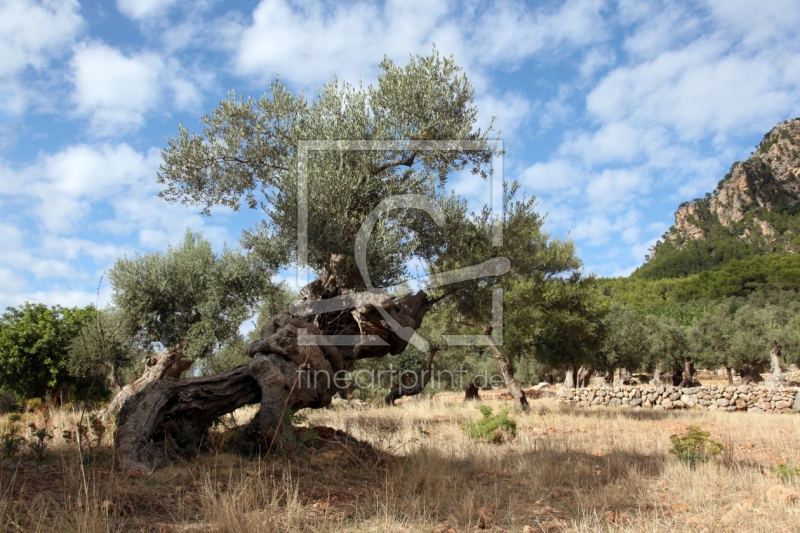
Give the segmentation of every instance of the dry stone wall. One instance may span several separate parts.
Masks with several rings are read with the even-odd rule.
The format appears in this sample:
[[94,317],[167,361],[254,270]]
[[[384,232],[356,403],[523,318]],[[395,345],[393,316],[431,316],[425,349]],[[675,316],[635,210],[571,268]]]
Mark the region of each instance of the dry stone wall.
[[600,406],[638,408],[658,410],[679,409],[699,409],[713,411],[744,411],[757,414],[770,413],[788,414],[800,412],[800,387],[770,387],[748,385],[730,386],[719,386],[715,385],[686,388],[650,385],[652,386],[618,386],[605,388],[561,389],[556,392],[556,403],[572,404],[582,407]]

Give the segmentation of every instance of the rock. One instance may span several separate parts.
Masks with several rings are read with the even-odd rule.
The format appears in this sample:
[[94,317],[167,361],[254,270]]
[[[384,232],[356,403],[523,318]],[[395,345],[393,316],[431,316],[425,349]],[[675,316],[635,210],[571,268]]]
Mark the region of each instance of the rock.
[[724,398],[720,398],[715,402],[718,407],[726,407],[730,404],[729,403],[728,399]]
[[684,402],[680,400],[674,400],[676,401],[672,402],[673,408],[679,409],[680,408],[684,408],[685,406]]
[[748,413],[759,414],[764,414],[764,410],[759,407],[754,406],[750,407],[747,410]]
[[736,402],[736,406],[737,410],[746,410],[747,408],[747,403],[746,401],[742,399],[738,399]]
[[636,397],[630,400],[630,405],[635,406],[641,405],[643,403],[641,397]]
[[664,399],[661,403],[661,407],[664,409],[671,409],[672,407],[672,401],[668,398],[666,399]]
[[781,400],[776,402],[775,407],[777,409],[784,409],[789,407],[793,404],[790,402],[785,400]]
[[615,397],[610,400],[609,405],[611,407],[619,406],[621,404],[621,400],[618,398]]
[[798,494],[783,485],[776,485],[769,488],[767,492],[767,499],[773,502],[784,504],[792,504],[798,502]]
[[695,406],[697,404],[698,400],[697,396],[693,394],[683,394],[680,399],[681,402],[690,408]]
[[792,408],[793,411],[800,411],[800,390],[798,390],[795,396],[794,401]]

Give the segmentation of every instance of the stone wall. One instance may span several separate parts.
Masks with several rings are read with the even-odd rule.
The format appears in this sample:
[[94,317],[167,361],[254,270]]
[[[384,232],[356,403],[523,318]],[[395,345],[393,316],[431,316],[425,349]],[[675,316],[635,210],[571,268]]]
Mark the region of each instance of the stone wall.
[[556,392],[556,403],[572,404],[582,407],[598,406],[639,408],[659,410],[692,408],[693,409],[728,411],[744,411],[757,414],[770,413],[786,414],[800,412],[800,388],[796,387],[771,388],[763,386],[744,385],[734,386],[719,386],[715,385],[686,388],[681,388],[670,386],[618,386],[605,388],[561,389]]

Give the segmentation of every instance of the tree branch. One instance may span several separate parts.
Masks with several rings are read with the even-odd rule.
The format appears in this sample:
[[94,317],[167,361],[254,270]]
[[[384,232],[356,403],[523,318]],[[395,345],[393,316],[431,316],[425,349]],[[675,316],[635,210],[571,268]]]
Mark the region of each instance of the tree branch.
[[400,160],[393,161],[379,166],[373,169],[370,174],[373,176],[387,169],[400,166],[404,166],[411,167],[414,163],[417,153],[418,152],[412,152],[408,158]]

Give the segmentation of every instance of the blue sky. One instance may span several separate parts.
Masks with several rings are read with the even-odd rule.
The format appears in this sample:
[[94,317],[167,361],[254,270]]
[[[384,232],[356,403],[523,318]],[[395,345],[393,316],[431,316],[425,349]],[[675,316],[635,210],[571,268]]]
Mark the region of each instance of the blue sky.
[[[242,231],[258,219],[257,212],[216,210],[205,219],[192,209],[158,200],[155,178],[165,138],[177,134],[179,122],[190,129],[232,89],[245,95],[260,96],[277,74],[292,89],[310,94],[334,75],[352,82],[372,83],[384,53],[400,63],[411,53],[428,54],[434,42],[441,52],[454,55],[475,85],[483,124],[494,114],[507,149],[505,177],[521,181],[525,191],[538,197],[551,234],[574,239],[587,271],[606,276],[627,274],[642,262],[649,247],[672,223],[676,205],[713,189],[733,161],[747,158],[762,136],[777,122],[800,115],[800,3],[793,1],[711,0],[707,1],[579,0],[544,2],[413,1],[347,2],[118,0],[104,2],[0,0],[0,308],[28,301],[80,306],[95,301],[100,276],[122,255],[164,249],[181,238],[187,226],[203,232],[220,249],[224,241],[235,246]],[[483,184],[465,179],[454,182],[456,189],[479,203]],[[100,304],[108,302],[110,286],[100,285]]]

